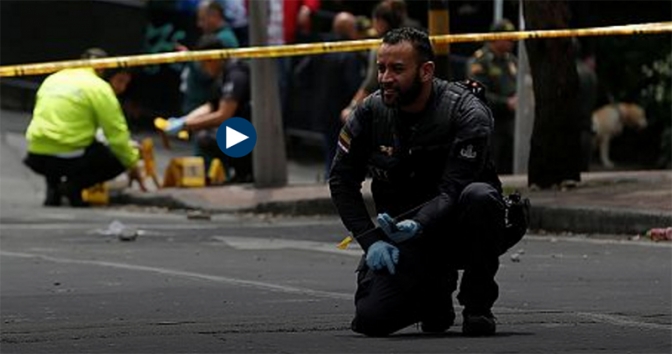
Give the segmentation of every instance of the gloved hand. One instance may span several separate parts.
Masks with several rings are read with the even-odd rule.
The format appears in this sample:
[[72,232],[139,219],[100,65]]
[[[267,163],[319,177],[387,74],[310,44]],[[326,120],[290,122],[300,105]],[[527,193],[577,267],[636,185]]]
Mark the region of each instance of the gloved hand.
[[409,240],[418,234],[422,228],[420,224],[415,221],[408,219],[402,221],[396,224],[394,220],[388,213],[382,213],[377,216],[378,223],[381,228],[390,239],[396,243],[400,243]]
[[186,120],[186,117],[172,117],[167,120],[168,124],[164,131],[167,134],[173,136],[177,136],[180,131],[184,129],[185,124]]
[[386,267],[390,274],[395,274],[395,266],[398,262],[399,258],[399,252],[398,248],[384,241],[377,241],[369,247],[366,256],[366,263],[368,267],[374,270],[379,270]]

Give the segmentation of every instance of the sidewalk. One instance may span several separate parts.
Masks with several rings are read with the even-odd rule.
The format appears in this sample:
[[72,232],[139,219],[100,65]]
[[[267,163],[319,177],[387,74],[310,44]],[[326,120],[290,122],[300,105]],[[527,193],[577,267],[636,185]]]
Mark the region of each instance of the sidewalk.
[[[654,171],[599,172],[582,174],[582,182],[575,188],[567,190],[551,190],[535,191],[527,189],[527,177],[523,175],[501,176],[506,191],[519,190],[532,201],[531,229],[559,232],[639,235],[652,228],[672,226],[672,170]],[[203,210],[213,213],[225,213],[244,212],[298,215],[335,214],[336,210],[331,202],[328,186],[323,182],[315,182],[310,176],[319,176],[322,164],[299,166],[293,161],[289,168],[289,182],[287,186],[278,188],[256,189],[251,185],[237,185],[187,189],[177,188],[167,188],[146,193],[127,189],[113,200],[118,203],[126,203],[174,208]],[[372,211],[372,201],[368,180],[362,188],[365,200]]]

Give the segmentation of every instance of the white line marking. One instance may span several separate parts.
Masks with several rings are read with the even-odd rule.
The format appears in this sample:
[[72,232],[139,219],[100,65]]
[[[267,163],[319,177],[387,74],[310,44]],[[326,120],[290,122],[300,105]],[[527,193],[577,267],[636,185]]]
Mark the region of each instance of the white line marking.
[[628,318],[624,316],[619,316],[603,314],[592,313],[584,312],[571,312],[571,313],[580,317],[584,317],[593,320],[618,326],[627,327],[632,327],[652,329],[659,329],[671,331],[672,330],[672,326],[663,324],[644,322],[633,320]]
[[627,240],[622,238],[625,237],[620,235],[621,239],[615,238],[616,239],[596,238],[590,238],[578,236],[554,236],[550,235],[544,236],[526,235],[522,240],[527,240],[543,242],[573,242],[594,244],[603,245],[615,245],[634,246],[672,248],[672,242],[667,242],[663,241],[659,242],[654,242],[646,239],[636,240]]
[[[276,292],[342,300],[352,300],[352,294],[323,291],[304,288],[293,287],[261,282],[183,271],[157,267],[153,267],[113,262],[71,259],[54,257],[44,255],[15,252],[0,251],[0,256],[22,258],[36,258],[57,263],[72,264],[81,264],[115,268],[127,270],[150,272],[165,275],[181,277],[198,280],[203,280]],[[624,327],[633,327],[651,329],[657,329],[669,331],[672,327],[669,325],[645,322],[630,319],[624,316],[619,316],[586,312],[558,311],[559,314],[565,314],[587,318],[599,322]],[[523,310],[515,308],[497,306],[494,310],[517,312],[529,312],[529,309]],[[533,312],[557,312],[548,310],[533,310]]]
[[271,238],[243,237],[230,236],[213,236],[212,239],[222,242],[231,247],[240,250],[268,250],[291,249],[314,251],[360,257],[362,254],[362,250],[356,242],[350,244],[349,248],[344,250],[338,249],[336,242],[329,243],[314,241],[298,240]]
[[[6,224],[0,225],[0,231],[5,230],[75,230],[94,230],[106,227],[110,222],[99,222],[101,223],[89,224],[75,224],[71,223],[55,224]],[[148,224],[138,225],[129,223],[125,225],[135,228],[146,229],[169,230],[209,230],[221,228],[220,226],[214,225],[162,224]]]
[[353,295],[349,294],[332,292],[308,289],[247,280],[233,278],[171,269],[112,262],[61,258],[48,256],[44,255],[15,252],[0,251],[0,256],[23,258],[36,258],[57,263],[90,265],[137,271],[150,272],[165,275],[175,276],[199,280],[203,280],[240,286],[290,294],[295,294],[335,299],[346,300],[351,300]]

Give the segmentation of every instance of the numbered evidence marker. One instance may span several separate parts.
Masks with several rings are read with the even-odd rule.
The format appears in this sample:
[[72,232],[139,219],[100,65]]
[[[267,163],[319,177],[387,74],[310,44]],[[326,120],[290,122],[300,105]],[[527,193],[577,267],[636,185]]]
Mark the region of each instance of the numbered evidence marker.
[[242,157],[250,153],[256,144],[257,136],[255,128],[248,120],[238,117],[233,117],[223,122],[218,129],[216,137],[218,145],[221,151],[228,156],[235,158]]
[[169,164],[164,175],[163,187],[201,187],[205,186],[205,172],[204,161],[202,157],[178,157],[170,160]]

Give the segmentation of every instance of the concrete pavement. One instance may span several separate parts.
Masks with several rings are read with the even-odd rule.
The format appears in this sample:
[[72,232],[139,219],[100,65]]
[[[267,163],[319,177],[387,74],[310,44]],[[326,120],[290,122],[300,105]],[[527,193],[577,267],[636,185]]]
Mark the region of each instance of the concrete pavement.
[[[597,234],[622,234],[635,235],[644,233],[651,228],[672,226],[672,173],[668,171],[634,171],[630,172],[589,173],[582,175],[582,182],[575,188],[564,190],[531,190],[526,187],[526,176],[502,176],[506,191],[519,190],[532,201],[531,229],[547,231]],[[126,189],[122,194],[115,198],[115,202],[189,209],[205,210],[213,213],[248,212],[302,215],[336,213],[329,196],[328,186],[324,183],[299,184],[278,188],[256,189],[251,185],[238,185],[197,188],[167,188],[147,193]],[[365,199],[370,206],[372,200],[368,180],[363,187]]]
[[[553,190],[532,190],[527,187],[527,177],[523,175],[509,175],[501,176],[506,191],[519,190],[532,201],[531,229],[546,231],[599,234],[620,234],[635,235],[644,233],[651,228],[672,226],[672,171],[666,170],[648,171],[620,171],[583,173],[582,182],[572,188]],[[298,157],[289,161],[287,187],[256,189],[252,184],[242,185],[215,186],[202,188],[167,188],[145,193],[132,189],[126,189],[114,198],[114,202],[200,210],[216,213],[249,212],[299,215],[332,214],[337,213],[330,199],[328,186],[323,179],[323,160]],[[156,154],[160,161],[168,161],[171,156],[180,156],[178,152],[157,147]],[[370,210],[373,204],[368,179],[362,190]]]

